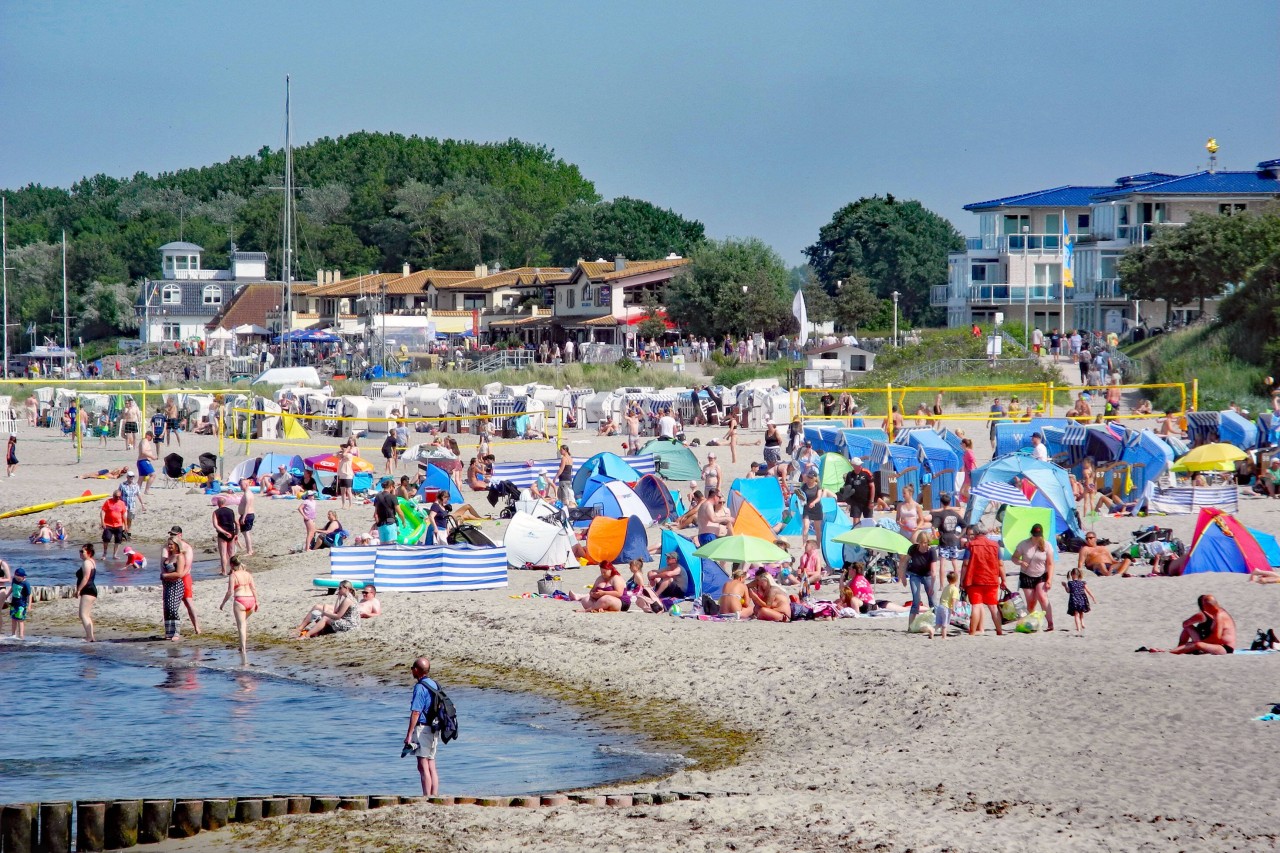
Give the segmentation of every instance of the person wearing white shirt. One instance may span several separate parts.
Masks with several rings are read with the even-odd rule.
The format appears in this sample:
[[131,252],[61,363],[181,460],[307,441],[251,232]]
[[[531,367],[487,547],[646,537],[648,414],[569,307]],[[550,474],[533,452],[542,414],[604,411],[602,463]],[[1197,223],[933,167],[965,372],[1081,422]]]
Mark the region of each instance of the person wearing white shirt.
[[1048,451],[1041,434],[1037,432],[1032,435],[1032,457],[1038,460],[1048,462],[1049,458]]
[[678,429],[678,424],[676,420],[672,415],[670,409],[663,409],[663,415],[658,421],[659,437],[663,439],[674,440]]

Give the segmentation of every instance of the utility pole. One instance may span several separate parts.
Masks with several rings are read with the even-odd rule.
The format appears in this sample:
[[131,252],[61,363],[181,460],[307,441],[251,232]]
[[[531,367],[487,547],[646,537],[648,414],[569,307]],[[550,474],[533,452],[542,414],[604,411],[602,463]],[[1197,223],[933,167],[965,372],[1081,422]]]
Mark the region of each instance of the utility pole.
[[7,236],[6,201],[4,197],[0,195],[0,280],[2,280],[3,300],[3,353],[4,363],[2,375],[7,378],[9,369],[10,357],[8,334],[9,322],[8,311],[7,273],[10,269],[7,264]]
[[69,328],[67,286],[66,241],[65,228],[62,231],[62,277],[63,303],[62,307],[63,333],[63,350],[69,350]]
[[284,264],[283,287],[284,293],[282,321],[281,344],[282,364],[287,367],[290,363],[289,352],[291,347],[287,336],[291,319],[293,227],[292,215],[293,201],[293,173],[291,132],[290,76],[286,74],[285,170],[284,251]]

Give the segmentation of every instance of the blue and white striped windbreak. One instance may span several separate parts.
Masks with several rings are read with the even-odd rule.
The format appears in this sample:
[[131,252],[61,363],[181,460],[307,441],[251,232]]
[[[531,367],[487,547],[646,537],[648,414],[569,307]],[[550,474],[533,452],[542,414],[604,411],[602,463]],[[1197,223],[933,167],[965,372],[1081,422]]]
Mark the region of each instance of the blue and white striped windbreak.
[[985,481],[973,487],[971,491],[972,495],[983,498],[996,503],[1014,506],[1031,506],[1033,502],[1017,487],[1008,483],[989,481]]

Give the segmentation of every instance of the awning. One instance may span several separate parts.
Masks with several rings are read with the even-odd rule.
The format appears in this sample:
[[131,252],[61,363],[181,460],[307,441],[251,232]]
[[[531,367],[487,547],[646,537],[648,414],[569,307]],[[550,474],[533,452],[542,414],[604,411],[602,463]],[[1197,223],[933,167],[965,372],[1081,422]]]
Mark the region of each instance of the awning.
[[512,327],[528,328],[540,326],[549,324],[552,318],[549,316],[533,316],[492,321],[489,325],[491,327],[514,328]]

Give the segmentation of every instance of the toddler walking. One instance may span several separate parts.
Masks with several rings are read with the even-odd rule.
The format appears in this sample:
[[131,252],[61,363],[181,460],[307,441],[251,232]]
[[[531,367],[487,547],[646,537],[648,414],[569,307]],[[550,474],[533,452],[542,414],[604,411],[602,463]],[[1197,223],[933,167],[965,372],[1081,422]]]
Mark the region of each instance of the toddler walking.
[[1096,598],[1085,582],[1082,568],[1076,567],[1069,572],[1067,581],[1062,585],[1069,595],[1068,614],[1073,616],[1075,621],[1075,634],[1082,637],[1084,628],[1084,615],[1090,611],[1090,600],[1096,603]]
[[[940,632],[943,639],[947,638],[951,619],[960,601],[960,591],[957,583],[958,574],[953,570],[947,572],[946,579],[947,583],[940,595],[938,603],[935,608],[935,631]],[[930,633],[931,640],[934,633]]]

